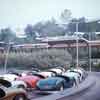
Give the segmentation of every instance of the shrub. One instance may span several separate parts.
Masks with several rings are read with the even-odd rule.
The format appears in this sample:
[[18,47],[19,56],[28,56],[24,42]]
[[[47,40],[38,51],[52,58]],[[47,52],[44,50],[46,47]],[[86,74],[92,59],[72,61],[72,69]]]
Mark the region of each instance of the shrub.
[[[63,66],[61,65],[65,66],[65,65],[67,66],[70,62],[72,58],[71,56],[67,51],[58,49],[48,49],[50,50],[45,50],[30,52],[32,53],[28,52],[29,53],[21,52],[17,53],[13,52],[10,52],[8,57],[7,68],[11,68],[9,67],[16,68],[26,68],[31,69],[33,67],[37,67],[43,69],[45,69],[49,67],[59,66]],[[4,64],[5,54],[0,54],[0,65],[3,66],[4,66]]]

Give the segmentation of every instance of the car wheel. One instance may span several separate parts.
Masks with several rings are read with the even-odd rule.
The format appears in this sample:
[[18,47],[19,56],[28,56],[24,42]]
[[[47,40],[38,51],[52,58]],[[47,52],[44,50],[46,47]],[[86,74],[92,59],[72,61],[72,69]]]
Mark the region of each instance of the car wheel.
[[13,100],[26,100],[25,96],[21,94],[18,95],[17,94]]
[[73,81],[73,87],[78,87],[78,82],[79,80],[74,78]]
[[59,89],[61,91],[65,90],[64,89],[64,87],[62,83]]

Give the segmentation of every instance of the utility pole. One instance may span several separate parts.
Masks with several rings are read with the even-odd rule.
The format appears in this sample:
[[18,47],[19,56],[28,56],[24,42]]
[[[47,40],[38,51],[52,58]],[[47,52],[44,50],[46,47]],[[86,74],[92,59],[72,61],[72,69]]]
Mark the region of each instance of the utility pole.
[[[89,70],[91,73],[91,42],[89,44],[89,66],[90,64]],[[89,31],[89,41],[91,41],[91,34]]]
[[76,31],[77,35],[76,44],[76,66],[78,69],[79,65],[79,49],[78,42],[79,42],[78,38],[79,40],[78,35],[78,28],[79,22],[76,22]]

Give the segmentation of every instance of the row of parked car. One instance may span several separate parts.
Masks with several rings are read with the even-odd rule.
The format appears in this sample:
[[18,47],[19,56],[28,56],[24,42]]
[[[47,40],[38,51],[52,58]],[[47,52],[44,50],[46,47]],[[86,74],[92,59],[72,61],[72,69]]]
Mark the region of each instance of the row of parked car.
[[56,67],[58,68],[53,68],[43,71],[37,70],[25,71],[18,73],[20,72],[13,71],[9,71],[8,73],[0,75],[0,100],[25,100],[29,99],[27,97],[27,91],[32,90],[36,92],[34,93],[51,93],[64,90],[64,89],[73,87],[74,86],[78,86],[79,83],[83,81],[86,77],[87,75],[86,71],[81,68],[73,68],[66,70],[65,69],[61,67]]

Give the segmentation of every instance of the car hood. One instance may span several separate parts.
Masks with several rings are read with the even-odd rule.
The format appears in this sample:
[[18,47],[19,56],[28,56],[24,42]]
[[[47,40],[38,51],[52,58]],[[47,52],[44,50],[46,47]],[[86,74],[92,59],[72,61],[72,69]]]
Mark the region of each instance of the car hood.
[[14,81],[17,77],[18,79],[18,76],[13,74],[5,74],[0,77],[2,77],[7,80],[10,81]]
[[36,80],[41,79],[39,77],[35,76],[31,76],[27,75],[29,76],[25,76],[17,78],[17,80],[24,80],[28,81],[32,80]]
[[51,86],[55,86],[58,80],[59,81],[62,79],[58,77],[50,77],[52,78],[43,79],[39,81],[38,80],[37,87],[44,87],[46,85]]
[[28,85],[26,86],[34,88],[36,85],[37,81],[41,80],[40,79],[39,77],[33,76],[23,76],[25,77],[21,77],[16,80],[20,80],[23,81]]
[[70,77],[75,77],[79,76],[78,73],[70,72],[68,72],[66,73],[63,74]]

